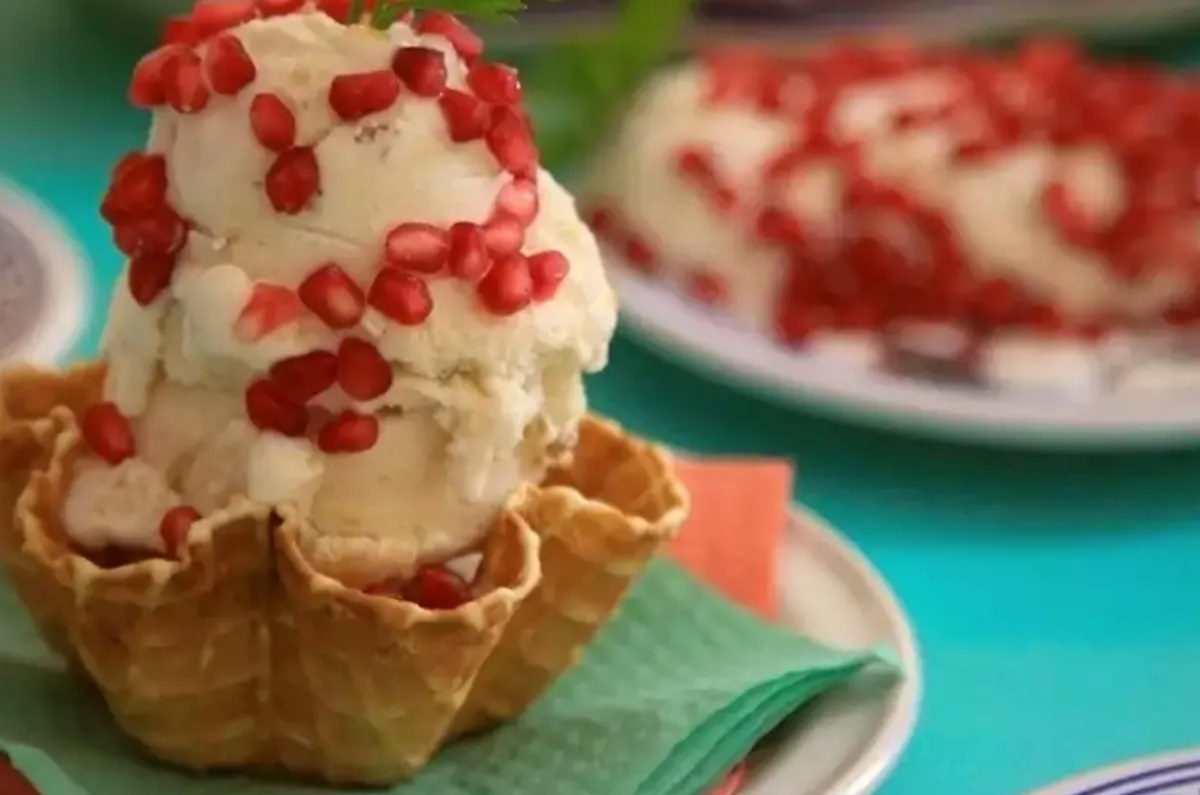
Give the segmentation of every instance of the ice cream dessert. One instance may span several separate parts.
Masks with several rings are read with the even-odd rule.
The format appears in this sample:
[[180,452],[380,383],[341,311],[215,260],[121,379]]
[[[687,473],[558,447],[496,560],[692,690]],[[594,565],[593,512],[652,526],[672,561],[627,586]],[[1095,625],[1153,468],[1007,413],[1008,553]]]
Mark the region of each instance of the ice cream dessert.
[[596,244],[566,192],[541,168],[515,70],[484,59],[482,42],[458,17],[379,3],[201,0],[134,69],[128,98],[154,115],[148,145],[118,162],[100,208],[129,264],[114,291],[99,363],[61,375],[14,369],[0,381],[0,545],[10,577],[50,643],[99,686],[119,724],[158,756],[195,767],[280,767],[338,782],[387,783],[413,772],[447,739],[519,713],[567,667],[686,512],[686,499],[661,452],[586,414],[582,375],[602,368],[617,318]]
[[795,58],[752,49],[719,50],[662,73],[646,86],[595,167],[586,192],[591,222],[619,261],[790,345],[804,345],[837,332],[881,335],[910,324],[950,324],[975,337],[1095,340],[1115,329],[1161,329],[1195,324],[1200,318],[1200,237],[1197,233],[1200,91],[1195,82],[1135,66],[1092,63],[1066,42],[1033,40],[1011,55],[921,49],[899,42],[837,44]]

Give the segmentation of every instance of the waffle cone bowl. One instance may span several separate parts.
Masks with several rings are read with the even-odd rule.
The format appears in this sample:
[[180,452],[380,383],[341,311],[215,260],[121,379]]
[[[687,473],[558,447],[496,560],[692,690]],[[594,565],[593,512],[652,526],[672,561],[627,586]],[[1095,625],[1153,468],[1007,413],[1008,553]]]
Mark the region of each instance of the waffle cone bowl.
[[117,724],[156,757],[188,767],[206,769],[278,769],[332,783],[385,785],[417,772],[445,742],[519,715],[575,663],[597,630],[611,617],[639,573],[683,523],[688,500],[664,453],[602,420],[585,419],[573,462],[550,472],[543,485],[524,487],[497,518],[484,544],[474,600],[454,610],[429,611],[413,603],[352,589],[312,568],[303,552],[304,520],[285,506],[266,507],[238,499],[195,525],[178,559],[148,558],[107,567],[73,549],[58,518],[81,446],[77,414],[100,394],[103,368],[92,366],[57,374],[18,368],[0,374],[0,553],[7,574],[46,642],[101,692]]

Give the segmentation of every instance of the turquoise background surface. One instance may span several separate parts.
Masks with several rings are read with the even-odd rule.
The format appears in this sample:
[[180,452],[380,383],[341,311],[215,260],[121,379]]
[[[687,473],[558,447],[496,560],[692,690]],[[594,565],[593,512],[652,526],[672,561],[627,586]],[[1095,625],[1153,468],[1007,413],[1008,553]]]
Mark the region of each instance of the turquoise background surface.
[[[915,740],[883,792],[887,795],[1012,795],[1089,766],[1200,743],[1200,453],[1047,455],[958,447],[856,428],[774,407],[691,375],[622,337],[615,345],[612,367],[590,385],[595,406],[647,435],[696,450],[789,456],[799,464],[796,498],[823,515],[860,545],[893,584],[914,618],[925,658],[928,691]],[[121,152],[142,144],[147,119],[123,105],[125,83],[140,44],[59,3],[6,0],[0,32],[0,172],[56,209],[90,255],[98,312],[120,262],[95,209],[110,165]],[[76,354],[91,354],[100,326],[96,313]]]

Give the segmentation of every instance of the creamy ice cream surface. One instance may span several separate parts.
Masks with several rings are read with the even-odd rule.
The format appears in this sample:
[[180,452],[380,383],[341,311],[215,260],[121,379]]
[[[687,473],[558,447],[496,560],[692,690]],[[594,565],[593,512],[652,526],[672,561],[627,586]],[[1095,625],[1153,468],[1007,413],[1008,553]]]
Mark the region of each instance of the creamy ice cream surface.
[[[307,4],[294,13],[240,19],[158,50],[138,65],[130,96],[155,114],[147,151],[122,161],[102,210],[131,262],[113,297],[102,353],[109,368],[105,397],[130,424],[134,452],[120,467],[151,467],[182,503],[208,513],[236,494],[266,503],[292,503],[309,519],[310,547],[324,565],[353,577],[391,574],[471,548],[508,496],[570,448],[586,407],[581,376],[604,367],[617,313],[593,237],[578,216],[572,197],[538,166],[515,72],[481,59],[475,36],[448,14],[429,13],[382,30],[338,20]],[[148,477],[108,475],[104,487],[149,493]],[[68,529],[86,541],[85,498],[65,515]],[[151,539],[158,528],[138,520]]]

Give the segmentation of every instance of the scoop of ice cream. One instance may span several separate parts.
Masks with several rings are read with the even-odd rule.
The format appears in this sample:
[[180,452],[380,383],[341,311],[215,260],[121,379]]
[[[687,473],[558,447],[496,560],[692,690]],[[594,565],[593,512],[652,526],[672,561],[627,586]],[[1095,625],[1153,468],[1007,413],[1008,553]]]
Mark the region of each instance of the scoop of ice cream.
[[385,31],[335,20],[307,4],[295,13],[245,22],[195,45],[168,45],[139,64],[131,94],[155,113],[147,152],[122,160],[102,210],[131,261],[113,296],[103,348],[109,370],[105,394],[131,421],[140,462],[161,473],[189,505],[210,512],[237,493],[264,503],[292,502],[310,519],[311,542],[333,566],[345,550],[370,548],[381,565],[401,568],[473,546],[507,497],[570,448],[585,407],[581,376],[604,366],[616,318],[615,297],[605,278],[596,244],[568,193],[538,166],[514,71],[480,58],[465,27],[444,15],[395,24]]
[[170,509],[180,504],[179,496],[171,489],[163,473],[141,460],[132,457],[114,467],[90,460],[81,462],[63,508],[63,521],[75,542],[86,549],[102,549],[109,546],[138,548],[163,549],[163,543],[157,532],[162,517]]

